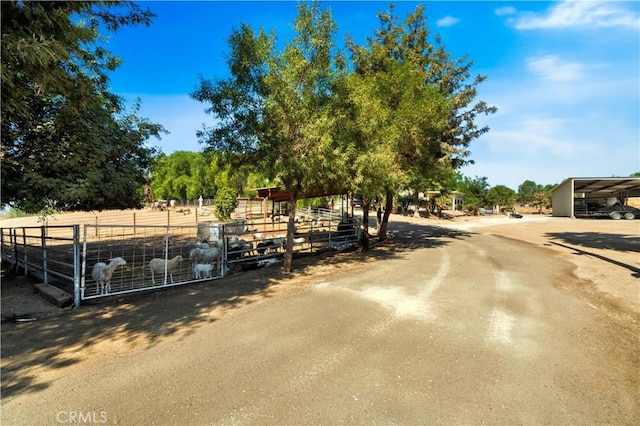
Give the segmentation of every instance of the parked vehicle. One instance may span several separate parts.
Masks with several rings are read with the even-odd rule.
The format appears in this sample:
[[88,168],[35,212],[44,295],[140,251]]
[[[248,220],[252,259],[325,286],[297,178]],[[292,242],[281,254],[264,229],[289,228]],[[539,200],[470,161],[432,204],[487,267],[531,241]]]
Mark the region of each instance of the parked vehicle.
[[618,220],[623,218],[629,220],[637,218],[640,218],[640,209],[628,206],[624,206],[619,203],[612,204],[613,205],[597,209],[593,214],[594,216],[599,217],[608,217],[615,220]]

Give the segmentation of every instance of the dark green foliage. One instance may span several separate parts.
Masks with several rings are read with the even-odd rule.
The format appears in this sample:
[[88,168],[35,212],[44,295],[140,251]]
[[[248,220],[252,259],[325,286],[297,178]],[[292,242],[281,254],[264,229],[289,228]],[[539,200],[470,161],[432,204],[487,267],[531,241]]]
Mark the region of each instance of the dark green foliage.
[[536,198],[535,194],[541,189],[541,186],[530,180],[525,180],[518,188],[518,201],[523,204],[530,203],[534,202]]
[[[139,188],[144,184],[144,176],[155,154],[155,150],[146,147],[144,142],[163,131],[162,127],[137,116],[139,104],[130,111],[124,111],[119,98],[108,91],[108,73],[118,66],[120,61],[99,45],[99,26],[103,25],[110,32],[127,25],[149,24],[153,15],[130,2],[8,2],[1,2],[2,22],[2,201],[27,212],[35,212],[48,208],[59,210],[94,210],[136,207],[140,206]],[[108,7],[120,5],[122,13],[111,13]]]
[[474,178],[462,177],[458,184],[458,190],[464,194],[464,202],[465,208],[473,212],[478,210],[480,208],[491,208],[493,203],[489,191],[489,185],[487,177],[476,177]]

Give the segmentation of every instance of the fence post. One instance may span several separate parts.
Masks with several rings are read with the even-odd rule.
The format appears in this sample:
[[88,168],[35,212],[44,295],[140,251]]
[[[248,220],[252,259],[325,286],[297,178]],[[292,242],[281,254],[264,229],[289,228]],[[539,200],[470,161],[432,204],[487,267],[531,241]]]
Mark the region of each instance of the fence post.
[[164,260],[165,258],[164,266],[165,264],[164,272],[164,276],[163,285],[167,285],[168,271],[168,265],[169,255],[168,251],[169,235],[169,225],[167,222],[167,226],[165,229],[165,250]]
[[14,269],[14,273],[15,271],[17,274],[18,269],[18,265],[17,240],[17,228],[9,228],[9,234],[11,250],[13,251],[14,265],[13,264]]
[[86,287],[86,277],[87,249],[88,231],[89,225],[85,223],[83,233],[83,246],[81,260],[82,261],[81,266],[80,297],[82,299],[84,299]]
[[227,263],[228,259],[228,251],[226,233],[226,229],[225,225],[219,226],[218,224],[219,234],[221,237],[223,242],[222,247],[222,251],[221,260],[222,268],[221,273],[224,278],[228,273],[228,267]]
[[42,225],[41,230],[41,245],[43,252],[43,258],[42,262],[43,270],[43,282],[48,285],[48,278],[47,269],[48,267],[47,262],[46,239],[46,227]]
[[[22,227],[22,237],[23,243],[22,241],[23,252],[24,274],[25,278],[28,274],[28,259],[26,247],[26,228]],[[17,251],[18,247],[17,240],[17,234],[15,236],[15,248],[16,260],[17,262],[17,257],[18,253]],[[17,228],[16,231],[17,232]]]
[[74,269],[74,305],[76,308],[80,306],[80,263],[81,259],[80,256],[79,225],[75,224],[73,227],[73,259]]
[[14,265],[13,264],[14,272],[16,272],[17,273],[19,265],[17,247],[17,228],[9,228],[10,232],[9,233],[10,243],[11,249],[13,253]]

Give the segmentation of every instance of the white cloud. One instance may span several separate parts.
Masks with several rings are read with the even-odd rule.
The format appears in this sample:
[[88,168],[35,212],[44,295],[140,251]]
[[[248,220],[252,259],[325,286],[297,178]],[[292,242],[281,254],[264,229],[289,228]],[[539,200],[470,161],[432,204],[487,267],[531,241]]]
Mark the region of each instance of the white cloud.
[[440,27],[450,27],[454,25],[459,22],[459,19],[452,16],[447,16],[438,20],[437,21],[437,26]]
[[547,13],[541,14],[529,13],[523,14],[513,21],[515,28],[523,30],[579,27],[597,28],[616,27],[636,29],[640,28],[640,18],[635,8],[626,9],[617,4],[608,2],[586,1],[566,1],[550,8]]
[[531,155],[544,154],[548,156],[563,158],[569,158],[575,153],[577,148],[572,140],[566,139],[567,129],[567,120],[563,118],[558,118],[538,116],[526,116],[516,120],[505,126],[492,132],[487,139],[487,147],[493,152],[500,152],[523,155],[524,158]]
[[554,55],[548,55],[543,57],[530,58],[527,62],[527,68],[542,79],[554,82],[569,82],[581,79],[584,75],[585,66],[578,62],[567,62]]
[[514,7],[510,6],[504,6],[506,7],[501,7],[495,10],[494,13],[499,16],[511,15],[516,13],[516,9]]

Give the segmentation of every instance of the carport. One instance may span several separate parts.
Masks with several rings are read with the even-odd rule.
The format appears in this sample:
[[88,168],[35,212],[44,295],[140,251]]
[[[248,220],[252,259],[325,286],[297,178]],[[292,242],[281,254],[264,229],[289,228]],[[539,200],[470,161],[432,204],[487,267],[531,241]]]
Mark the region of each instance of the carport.
[[619,178],[621,177],[612,177],[591,178],[585,177],[571,177],[566,179],[552,190],[552,196],[553,216],[564,217],[588,216],[589,212],[600,206],[607,206],[619,202],[625,205],[629,200],[640,196],[640,177]]

